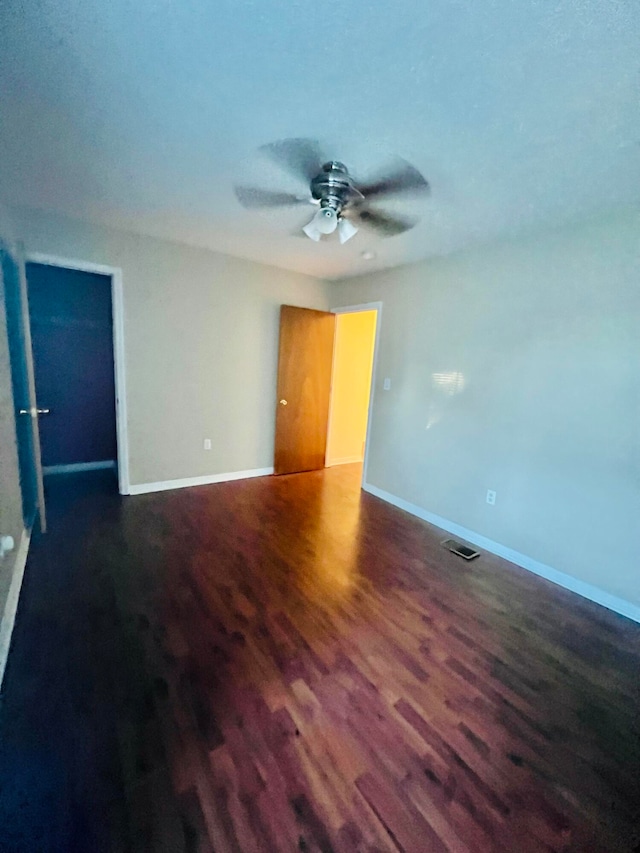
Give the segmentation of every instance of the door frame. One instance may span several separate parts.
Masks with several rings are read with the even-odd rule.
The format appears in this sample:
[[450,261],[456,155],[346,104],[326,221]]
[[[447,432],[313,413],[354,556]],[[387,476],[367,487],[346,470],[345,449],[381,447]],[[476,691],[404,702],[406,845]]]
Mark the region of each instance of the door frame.
[[27,252],[25,256],[25,264],[32,263],[103,275],[110,277],[111,285],[115,393],[116,401],[116,426],[118,479],[119,493],[123,495],[130,495],[129,453],[126,385],[123,276],[121,268],[72,259],[36,252]]
[[[346,306],[333,307],[329,310],[335,314],[358,313],[366,311],[377,310],[376,324],[371,382],[367,418],[367,426],[365,440],[365,450],[363,463],[361,483],[362,487],[367,481],[367,472],[368,468],[370,435],[377,374],[380,336],[382,317],[383,301],[372,302]],[[327,433],[328,437],[332,413],[330,409]],[[335,346],[337,334],[334,338],[334,366],[335,364]]]

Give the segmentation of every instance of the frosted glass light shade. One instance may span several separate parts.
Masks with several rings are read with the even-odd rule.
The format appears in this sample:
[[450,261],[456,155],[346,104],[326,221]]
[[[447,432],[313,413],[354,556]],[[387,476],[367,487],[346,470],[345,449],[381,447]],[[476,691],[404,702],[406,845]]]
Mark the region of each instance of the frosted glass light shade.
[[338,234],[341,245],[343,244],[353,237],[358,232],[358,228],[350,221],[344,218],[341,218],[338,223]]
[[333,233],[338,226],[338,218],[335,210],[328,207],[318,209],[310,223],[302,229],[309,237],[315,241],[319,241],[321,235]]

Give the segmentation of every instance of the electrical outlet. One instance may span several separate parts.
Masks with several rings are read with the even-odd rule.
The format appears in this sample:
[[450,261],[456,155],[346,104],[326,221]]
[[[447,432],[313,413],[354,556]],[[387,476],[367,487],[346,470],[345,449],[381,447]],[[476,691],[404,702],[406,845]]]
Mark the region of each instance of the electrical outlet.
[[212,444],[211,439],[206,438],[205,440],[204,438],[204,450],[211,450],[212,448]]
[[391,386],[391,379],[389,378],[384,378],[383,385],[383,390],[387,390],[386,391],[390,390]]
[[487,504],[491,505],[495,505],[496,501],[496,491],[492,490],[487,490],[486,496],[486,500]]

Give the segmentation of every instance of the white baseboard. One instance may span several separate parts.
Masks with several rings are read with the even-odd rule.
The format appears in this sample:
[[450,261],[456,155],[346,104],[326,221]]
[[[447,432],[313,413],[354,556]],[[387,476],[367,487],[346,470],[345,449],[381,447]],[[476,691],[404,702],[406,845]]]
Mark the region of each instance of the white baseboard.
[[105,460],[95,462],[77,463],[63,464],[43,467],[43,474],[48,475],[68,473],[76,473],[96,470],[113,469],[117,468],[115,460]]
[[13,632],[20,594],[27,558],[30,540],[30,532],[24,529],[21,538],[15,557],[12,576],[3,613],[0,622],[0,690],[1,690]]
[[362,463],[363,459],[362,454],[348,457],[341,457],[325,461],[325,467],[331,467],[344,464]]
[[572,576],[541,563],[525,555],[439,516],[368,483],[363,483],[363,489],[373,495],[458,537],[476,546],[503,558],[539,576],[630,619],[640,623],[640,607]]
[[131,485],[129,494],[136,495],[181,488],[213,484],[236,480],[272,475],[274,471],[274,467],[268,467],[234,472],[171,480]]

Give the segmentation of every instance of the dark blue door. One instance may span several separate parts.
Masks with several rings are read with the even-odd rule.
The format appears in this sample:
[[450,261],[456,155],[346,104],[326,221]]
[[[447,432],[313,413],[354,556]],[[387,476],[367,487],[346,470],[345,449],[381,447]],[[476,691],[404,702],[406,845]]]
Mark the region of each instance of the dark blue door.
[[22,496],[24,522],[27,528],[31,527],[35,518],[38,494],[34,451],[33,430],[30,416],[18,415],[19,409],[30,410],[30,402],[27,363],[27,345],[23,320],[23,311],[18,263],[6,249],[0,247],[5,295],[6,314],[13,394],[16,417],[16,427],[19,468]]
[[117,453],[111,280],[108,276],[54,266],[31,263],[27,266],[30,323],[38,404],[51,410],[49,414],[39,420],[43,467],[52,467],[63,465],[115,461]]

